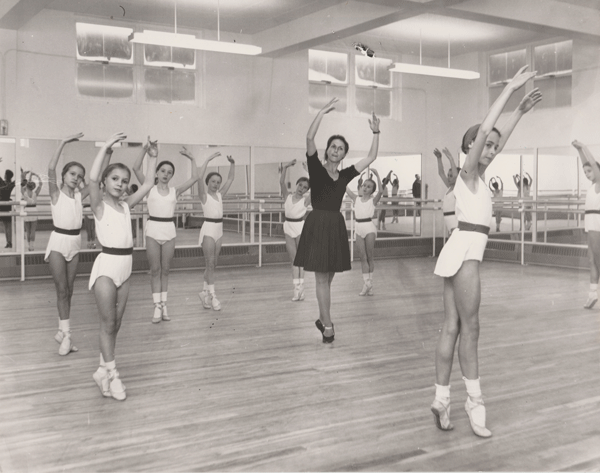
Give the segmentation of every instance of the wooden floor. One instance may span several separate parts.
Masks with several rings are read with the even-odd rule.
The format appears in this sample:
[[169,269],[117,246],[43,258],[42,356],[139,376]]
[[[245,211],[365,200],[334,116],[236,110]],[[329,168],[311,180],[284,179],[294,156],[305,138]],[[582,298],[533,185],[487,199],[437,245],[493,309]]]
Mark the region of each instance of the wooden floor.
[[452,433],[436,430],[429,407],[433,397],[435,343],[442,320],[441,279],[433,276],[433,258],[377,260],[374,297],[358,297],[362,285],[359,264],[333,281],[333,308],[337,340],[331,345],[323,345],[314,324],[317,314],[313,275],[307,275],[307,300],[300,303],[291,303],[291,280],[287,266],[255,268],[226,268],[218,271],[217,292],[224,308],[220,313],[202,309],[197,296],[200,271],[172,273],[168,300],[172,322],[151,325],[152,306],[147,274],[133,275],[128,307],[118,341],[117,364],[129,396],[124,403],[102,397],[91,376],[98,364],[98,325],[94,295],[87,290],[87,278],[77,278],[73,301],[72,336],[80,351],[64,357],[57,355],[55,293],[51,279],[0,283],[2,305],[0,323],[0,472],[228,471],[600,471],[600,309],[582,310],[588,289],[588,272],[487,262],[481,266],[482,286],[480,361],[483,391],[493,438],[485,440],[472,435],[463,406],[466,394],[456,361],[452,381]]

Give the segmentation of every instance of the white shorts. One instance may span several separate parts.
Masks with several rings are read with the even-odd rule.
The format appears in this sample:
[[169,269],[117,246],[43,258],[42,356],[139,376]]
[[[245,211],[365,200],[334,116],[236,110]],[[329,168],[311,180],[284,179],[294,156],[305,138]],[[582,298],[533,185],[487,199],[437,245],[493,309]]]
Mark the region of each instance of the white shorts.
[[600,214],[585,214],[584,219],[584,228],[586,232],[591,231],[600,231]]
[[304,221],[297,222],[285,221],[283,227],[284,233],[294,239],[300,236],[302,232]]
[[477,232],[467,231],[462,231],[456,228],[449,237],[439,256],[435,267],[434,274],[443,277],[450,277],[455,275],[461,267],[463,262],[469,260],[473,260],[482,261],[488,238],[486,234]]
[[204,221],[202,225],[199,237],[199,244],[202,245],[203,240],[205,236],[212,237],[216,243],[223,235],[223,223],[221,222],[217,223]]
[[366,222],[355,222],[355,234],[361,237],[365,239],[368,234],[373,233],[377,236],[377,229],[375,225],[372,221]]
[[125,282],[129,279],[132,271],[132,255],[116,255],[101,253],[96,257],[90,277],[89,286],[90,291],[99,277],[104,276],[108,277],[112,279],[116,287],[120,287]]
[[51,250],[62,254],[66,261],[70,261],[80,252],[81,246],[81,235],[68,235],[54,231],[52,231],[50,237],[46,250],[44,259],[47,263],[48,261]]
[[145,237],[150,237],[161,244],[171,240],[176,237],[176,230],[174,222],[163,222],[151,220],[147,220],[146,224],[145,233]]
[[444,215],[444,222],[447,229],[450,234],[458,225],[458,220],[456,216],[457,215]]

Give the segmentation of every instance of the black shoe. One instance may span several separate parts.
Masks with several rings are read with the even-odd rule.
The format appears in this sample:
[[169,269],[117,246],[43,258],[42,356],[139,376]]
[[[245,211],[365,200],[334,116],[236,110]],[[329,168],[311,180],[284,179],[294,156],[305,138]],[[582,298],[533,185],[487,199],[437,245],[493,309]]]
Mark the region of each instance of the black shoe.
[[315,324],[318,330],[322,333],[324,332],[324,327],[320,319],[317,319],[315,322]]
[[[334,325],[333,322],[331,327],[332,331],[332,335],[330,336],[325,336],[323,332],[322,338],[323,336],[323,343],[331,343],[334,341],[335,335],[334,329]],[[322,328],[325,330],[325,327]]]
[[5,247],[6,248],[12,248],[12,244],[11,243],[7,243]]

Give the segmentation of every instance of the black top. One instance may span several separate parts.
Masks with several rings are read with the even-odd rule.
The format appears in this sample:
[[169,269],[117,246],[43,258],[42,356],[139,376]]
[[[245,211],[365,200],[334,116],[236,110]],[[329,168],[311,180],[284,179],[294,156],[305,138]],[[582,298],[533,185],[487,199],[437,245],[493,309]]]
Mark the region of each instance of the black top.
[[412,187],[412,193],[414,198],[421,198],[421,181],[417,179],[416,179],[413,184]]
[[339,171],[339,175],[337,180],[333,180],[318,158],[318,154],[316,151],[312,156],[307,156],[307,160],[311,192],[311,202],[313,209],[339,212],[347,186],[352,179],[359,175],[354,165]]
[[[12,193],[16,183],[15,181],[7,182],[0,177],[0,201],[11,201],[11,193]],[[0,211],[11,211],[13,207],[4,205],[0,207]],[[11,217],[6,217],[9,218]]]

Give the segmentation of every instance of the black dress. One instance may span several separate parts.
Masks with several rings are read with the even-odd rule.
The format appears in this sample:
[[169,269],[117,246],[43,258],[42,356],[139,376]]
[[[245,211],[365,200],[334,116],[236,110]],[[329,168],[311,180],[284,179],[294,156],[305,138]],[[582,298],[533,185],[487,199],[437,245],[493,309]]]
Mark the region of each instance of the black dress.
[[359,174],[353,165],[340,171],[338,180],[334,181],[319,160],[317,151],[311,156],[307,156],[307,160],[311,191],[311,202],[313,209],[308,216],[304,224],[294,262],[295,266],[303,267],[307,271],[320,272],[325,273],[351,270],[350,253],[347,230],[344,218],[340,212],[341,205],[348,183]]
[[[11,201],[11,194],[14,188],[16,183],[15,181],[7,182],[0,178],[0,201]],[[5,212],[9,212],[13,209],[11,205],[0,205],[0,211]],[[1,222],[10,222],[12,217],[8,216],[2,216],[0,219]]]

